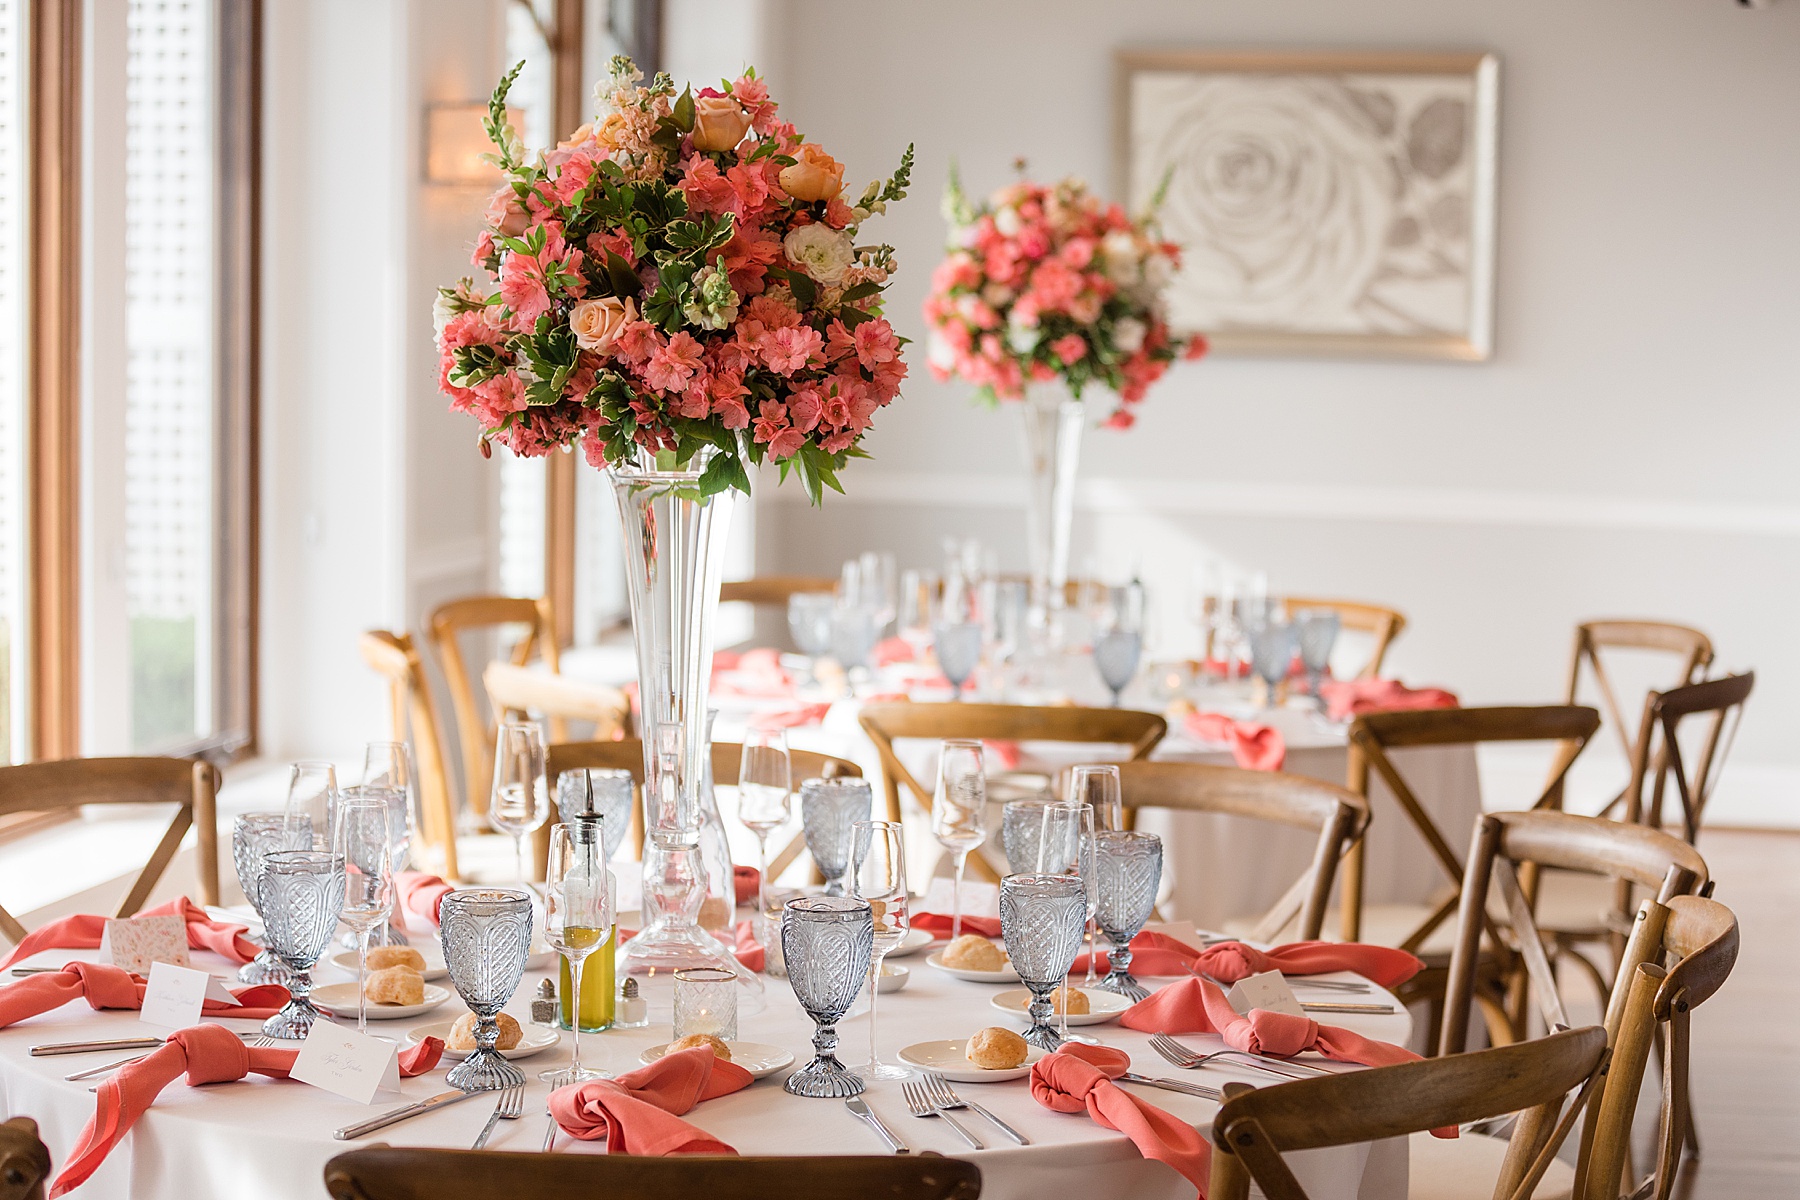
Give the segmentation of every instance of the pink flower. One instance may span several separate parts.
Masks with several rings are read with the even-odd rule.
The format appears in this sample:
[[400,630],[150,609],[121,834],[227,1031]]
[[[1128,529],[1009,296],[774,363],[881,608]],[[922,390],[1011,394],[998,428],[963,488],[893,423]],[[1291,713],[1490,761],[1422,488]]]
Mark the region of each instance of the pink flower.
[[880,317],[859,324],[853,334],[855,348],[858,359],[864,368],[874,370],[882,363],[893,361],[899,355],[899,344],[889,323]]
[[522,321],[529,323],[548,310],[551,304],[544,278],[544,267],[537,256],[516,253],[507,256],[501,267],[500,280],[500,292],[504,302]]
[[640,320],[627,325],[617,333],[612,345],[612,352],[615,358],[629,365],[641,365],[662,348],[663,341],[655,326],[648,322]]
[[852,410],[850,401],[841,388],[833,388],[831,392],[824,400],[822,408],[821,419],[823,423],[833,429],[847,428],[851,423]]
[[837,229],[844,229],[854,221],[854,215],[851,209],[841,199],[833,197],[827,204],[824,216],[824,222],[831,227]]
[[789,414],[795,427],[802,432],[811,432],[819,423],[823,409],[823,402],[818,388],[810,385],[797,390],[788,397]]
[[1189,360],[1195,360],[1204,356],[1209,351],[1209,343],[1205,336],[1200,334],[1195,334],[1190,339],[1182,352],[1182,358]]
[[1122,407],[1113,412],[1103,423],[1104,428],[1123,431],[1131,428],[1135,421],[1134,414]]
[[785,377],[805,367],[813,356],[820,354],[823,348],[823,340],[817,331],[802,325],[770,332],[762,341],[760,348],[765,362],[772,371]]
[[720,173],[717,166],[711,159],[697,154],[684,164],[685,170],[679,185],[686,197],[691,210],[701,213],[720,213],[731,211],[737,199],[732,183]]
[[765,287],[766,269],[782,256],[781,238],[763,231],[748,232],[740,226],[722,249],[731,286],[742,296],[751,296],[761,293]]
[[859,435],[859,431],[852,429],[845,429],[822,438],[821,445],[826,451],[834,454],[851,446]]
[[769,445],[771,454],[778,459],[790,457],[797,452],[806,439],[804,434],[787,423],[787,407],[775,400],[763,400],[760,405],[759,414],[754,423],[754,441]]
[[1038,265],[1031,275],[1031,287],[1042,309],[1047,310],[1065,308],[1079,294],[1082,284],[1082,275],[1061,262],[1050,260]]
[[699,342],[684,331],[676,334],[652,355],[643,372],[645,381],[653,390],[661,392],[681,392],[702,362],[702,348]]
[[1087,355],[1088,347],[1086,340],[1078,333],[1070,333],[1051,342],[1050,349],[1066,366],[1072,366]]
[[744,306],[744,318],[761,323],[764,328],[772,330],[792,327],[801,324],[801,317],[798,311],[786,302],[765,294],[751,298]]
[[486,222],[490,229],[503,236],[517,237],[523,234],[530,226],[529,214],[510,183],[497,190],[490,199],[485,215]]
[[726,179],[733,196],[731,209],[743,219],[752,220],[769,199],[771,190],[767,178],[760,169],[760,164],[747,164],[741,163],[730,168],[726,173]]
[[596,263],[604,264],[609,253],[616,254],[631,267],[635,268],[637,264],[636,255],[630,239],[622,230],[610,229],[590,234],[586,240],[587,252]]

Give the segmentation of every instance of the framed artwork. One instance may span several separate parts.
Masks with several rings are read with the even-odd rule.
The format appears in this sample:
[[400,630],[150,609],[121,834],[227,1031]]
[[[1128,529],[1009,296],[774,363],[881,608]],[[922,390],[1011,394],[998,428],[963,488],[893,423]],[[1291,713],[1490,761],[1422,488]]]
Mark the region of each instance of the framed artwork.
[[1175,333],[1203,333],[1221,353],[1347,355],[1484,360],[1492,351],[1498,61],[1490,54],[1287,53],[1130,50],[1119,52],[1118,146],[1124,195],[1135,213],[1161,192],[1164,236],[1183,247],[1183,264],[1167,294]]

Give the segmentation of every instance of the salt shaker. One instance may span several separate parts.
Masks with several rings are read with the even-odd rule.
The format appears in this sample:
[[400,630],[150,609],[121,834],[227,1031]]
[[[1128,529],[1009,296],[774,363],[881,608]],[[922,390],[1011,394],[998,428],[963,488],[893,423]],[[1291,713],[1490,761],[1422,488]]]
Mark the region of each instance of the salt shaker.
[[614,1028],[643,1028],[649,1025],[647,1001],[640,995],[637,979],[629,977],[624,980],[615,1015]]
[[547,978],[541,981],[530,1008],[530,1019],[534,1024],[554,1026],[558,1023],[560,1016],[555,984]]

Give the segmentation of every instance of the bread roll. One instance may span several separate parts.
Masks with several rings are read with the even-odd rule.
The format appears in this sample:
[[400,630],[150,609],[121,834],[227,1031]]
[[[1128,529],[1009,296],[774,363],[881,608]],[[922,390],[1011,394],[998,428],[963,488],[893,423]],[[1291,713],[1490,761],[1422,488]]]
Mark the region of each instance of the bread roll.
[[1060,1014],[1066,1012],[1071,1015],[1085,1015],[1091,1012],[1090,1000],[1082,990],[1065,987],[1056,988],[1050,995],[1053,1012]]
[[381,970],[394,967],[406,967],[422,974],[426,967],[425,959],[418,950],[410,946],[381,946],[369,948],[367,955],[367,968],[371,971]]
[[1026,1062],[1030,1049],[1023,1037],[1009,1029],[990,1027],[978,1032],[967,1040],[965,1056],[973,1065],[986,1070],[1003,1070],[1016,1068]]
[[991,940],[976,934],[964,934],[950,943],[942,953],[941,960],[944,965],[961,969],[983,971],[1003,971],[1007,965],[1005,955]]
[[692,1048],[707,1047],[711,1049],[716,1058],[729,1062],[733,1057],[727,1044],[716,1036],[708,1034],[692,1034],[672,1042],[665,1052],[671,1054]]
[[[479,1018],[472,1012],[467,1012],[452,1027],[447,1043],[449,1049],[461,1052],[471,1052],[477,1048],[475,1032]],[[514,1049],[522,1040],[522,1030],[518,1022],[511,1016],[503,1012],[495,1017],[500,1030],[495,1044],[498,1050]]]
[[417,971],[405,966],[394,966],[369,972],[365,984],[365,995],[370,1003],[385,1005],[417,1005],[423,1003],[423,976]]

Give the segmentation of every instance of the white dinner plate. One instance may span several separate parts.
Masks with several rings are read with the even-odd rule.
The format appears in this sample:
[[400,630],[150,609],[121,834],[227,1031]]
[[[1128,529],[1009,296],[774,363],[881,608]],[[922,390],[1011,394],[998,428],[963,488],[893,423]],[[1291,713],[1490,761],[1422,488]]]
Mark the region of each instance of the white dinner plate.
[[1001,1082],[1021,1078],[1028,1074],[1032,1065],[1044,1057],[1046,1052],[1036,1046],[1028,1046],[1028,1055],[1024,1064],[1014,1068],[999,1070],[982,1069],[967,1060],[966,1053],[966,1039],[924,1041],[899,1050],[899,1057],[904,1062],[933,1071],[954,1082],[978,1083]]
[[932,943],[935,939],[931,931],[919,929],[909,929],[901,943],[887,954],[887,958],[905,957],[914,954]]
[[[1068,1021],[1069,1026],[1082,1026],[1104,1023],[1114,1020],[1131,1007],[1133,1002],[1118,994],[1097,989],[1074,989],[1088,998],[1090,1005],[1090,1013],[1070,1013]],[[1031,997],[1030,990],[1020,988],[1008,990],[994,995],[990,1001],[991,1006],[1011,1016],[1027,1019],[1027,1010]],[[1050,1022],[1055,1025],[1061,1017],[1053,1015]]]
[[[441,946],[435,941],[420,940],[411,946],[421,954],[425,962],[423,978],[428,981],[439,979],[447,976],[447,968],[444,962]],[[329,960],[332,965],[354,976],[358,969],[358,955],[354,949],[337,953]]]
[[[729,1040],[725,1043],[732,1053],[732,1062],[750,1072],[754,1079],[762,1079],[796,1061],[793,1053],[773,1045],[741,1041]],[[640,1061],[647,1066],[667,1054],[668,1044],[660,1044],[644,1049],[640,1055]]]
[[1010,965],[1001,971],[982,971],[956,967],[946,965],[942,960],[943,951],[941,950],[927,957],[928,964],[955,977],[974,982],[997,984],[1020,982],[1020,978]]
[[[560,1029],[527,1023],[521,1023],[521,1040],[514,1048],[498,1051],[508,1060],[530,1057],[556,1045],[560,1039]],[[436,1037],[445,1042],[444,1057],[460,1060],[465,1058],[474,1051],[457,1049],[448,1044],[455,1021],[442,1021],[416,1027],[407,1034],[408,1042],[417,1044],[427,1037]]]
[[[367,1017],[372,1020],[389,1020],[418,1016],[440,1007],[452,997],[452,991],[440,986],[428,984],[423,987],[424,1001],[417,1005],[395,1005],[370,1002],[367,1006]],[[339,1016],[354,1019],[358,1016],[358,986],[354,981],[313,987],[309,998],[320,1008]]]

